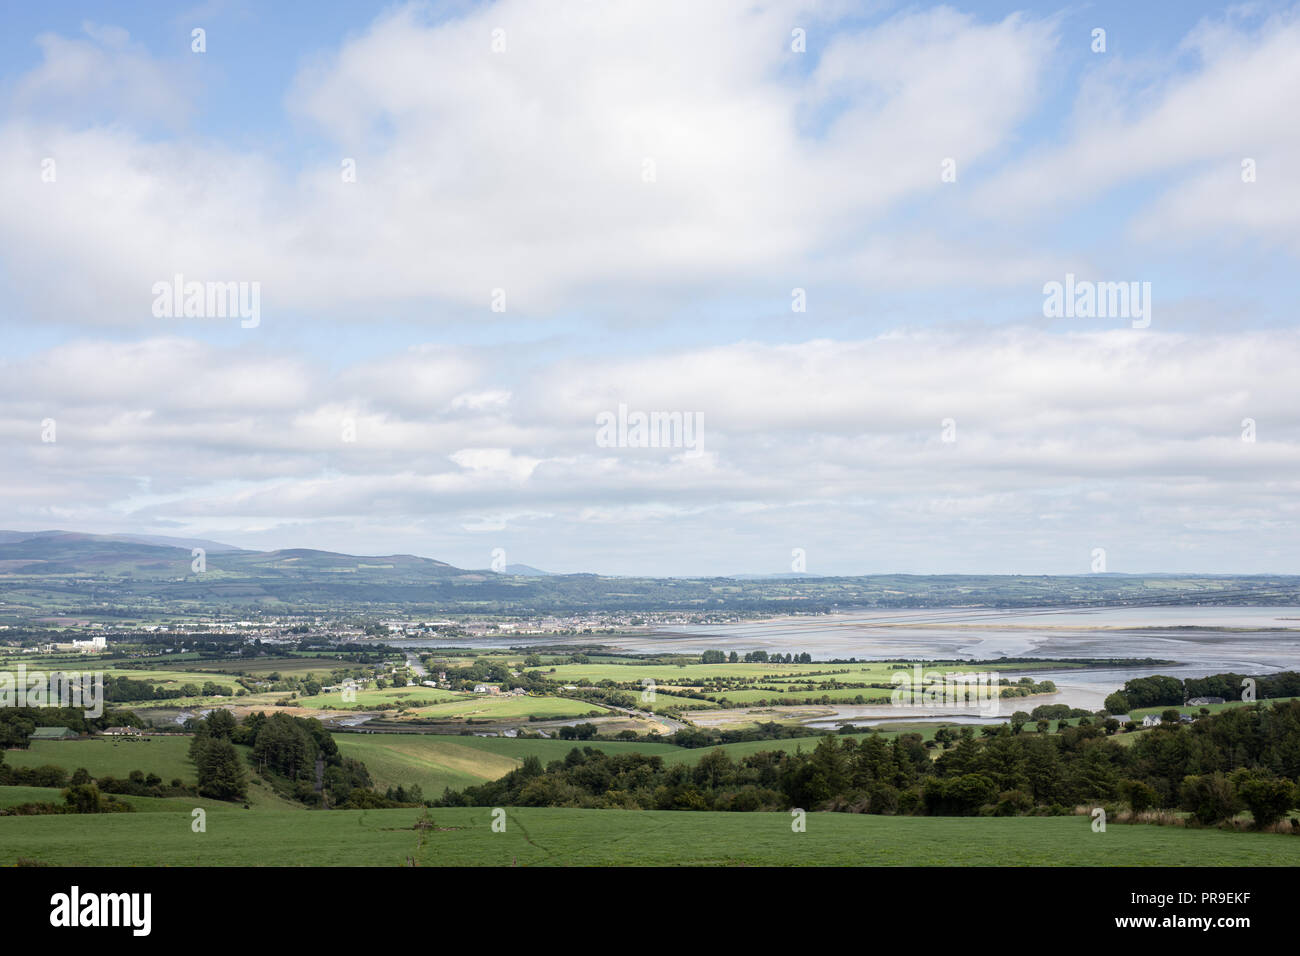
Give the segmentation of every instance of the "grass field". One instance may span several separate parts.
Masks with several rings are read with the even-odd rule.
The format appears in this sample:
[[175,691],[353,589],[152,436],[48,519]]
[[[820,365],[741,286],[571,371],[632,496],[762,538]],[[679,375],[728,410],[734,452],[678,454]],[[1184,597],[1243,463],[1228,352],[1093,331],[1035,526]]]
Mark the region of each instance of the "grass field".
[[[60,766],[70,773],[83,766],[93,777],[108,775],[125,779],[133,769],[156,774],[167,784],[178,778],[188,785],[197,784],[196,770],[188,755],[191,737],[151,737],[127,742],[100,738],[66,741],[34,741],[27,750],[7,750],[3,752],[5,763],[14,767]],[[276,795],[265,783],[254,777],[248,791],[248,803],[255,809],[293,809],[301,806]],[[227,804],[184,798],[186,807],[210,805],[222,807]],[[118,797],[133,802],[150,798]],[[246,754],[250,748],[239,746],[239,750]],[[1,791],[21,788],[0,788]]]
[[[591,746],[611,754],[633,752],[660,754],[666,761],[694,763],[709,749],[685,749],[667,743],[543,740],[424,734],[338,734],[334,734],[343,755],[363,760],[378,788],[419,783],[426,797],[439,797],[447,786],[458,789],[500,777],[522,764],[524,758],[534,754],[544,763],[562,758],[574,747]],[[195,770],[188,756],[190,737],[154,737],[124,743],[103,739],[33,742],[28,750],[4,751],[5,762],[14,767],[32,767],[50,764],[72,771],[83,766],[94,776],[126,777],[132,770],[157,773],[166,783],[177,777],[188,784],[196,783]],[[734,759],[764,750],[812,749],[820,738],[810,737],[787,740],[747,742],[722,746]],[[259,801],[257,787],[250,789],[251,802],[285,805],[275,797]]]
[[166,784],[177,777],[187,784],[197,784],[195,769],[188,755],[190,737],[146,737],[127,742],[101,738],[64,741],[32,741],[27,750],[7,750],[3,752],[4,762],[12,767],[61,766],[70,772],[83,766],[93,776],[109,775],[125,779],[132,770],[156,773]]
[[[864,683],[879,682],[888,683],[897,669],[904,668],[910,673],[910,665],[884,661],[833,664],[829,663],[790,664],[764,663],[716,663],[710,664],[645,661],[634,661],[552,665],[539,668],[545,678],[568,683],[593,683],[603,680],[638,683],[647,678],[664,685],[696,686],[713,678],[742,678],[779,680],[832,678],[843,681]],[[925,662],[924,671],[968,671],[973,669],[999,671],[1012,679],[1019,670],[1043,670],[1047,663],[999,663],[974,665],[970,662]],[[1062,664],[1060,669],[1067,670],[1084,666],[1077,664]]]
[[338,656],[303,656],[258,658],[250,660],[213,660],[195,661],[192,665],[187,664],[183,670],[194,670],[224,676],[228,680],[238,672],[247,676],[261,678],[273,673],[278,673],[286,677],[305,677],[311,673],[319,679],[327,677],[331,671],[358,666]]
[[[116,800],[132,805],[137,812],[178,812],[189,813],[196,808],[202,808],[208,811],[230,809],[231,804],[197,797],[178,797],[158,798],[116,794]],[[60,788],[0,786],[0,807],[10,807],[30,802],[52,803],[61,805],[65,802]]]
[[597,716],[609,713],[608,708],[586,701],[555,697],[476,695],[472,697],[419,708],[414,711],[420,717],[438,719],[517,720],[535,716],[539,718],[554,719],[573,717]]
[[728,813],[508,808],[505,833],[492,833],[489,807],[430,810],[435,830],[415,830],[420,810],[287,812],[222,809],[208,813],[206,833],[192,833],[188,813],[145,813],[93,816],[0,818],[0,865],[12,865],[20,857],[61,865],[271,865],[275,866],[400,865],[410,856],[420,865],[508,866],[517,865],[722,865],[1197,866],[1292,866],[1300,864],[1300,837],[1139,825],[1111,825],[1105,833],[1092,833],[1088,817],[1020,818],[921,818],[809,813],[805,833],[792,833],[790,816],[782,813]]
[[[1269,706],[1273,704],[1300,698],[1274,698],[1261,701],[1254,701],[1250,702],[1235,700],[1231,700],[1221,704],[1212,704],[1176,707],[1171,709],[1178,710],[1180,714],[1195,716],[1200,714],[1202,707],[1213,714],[1221,713],[1225,710],[1260,704]],[[1153,714],[1159,716],[1163,711],[1172,708],[1166,707],[1133,708],[1129,714],[1130,719],[1140,722],[1145,716]]]
[[472,695],[418,686],[390,687],[382,689],[356,689],[354,701],[345,701],[340,691],[299,698],[294,701],[295,706],[307,708],[345,710],[359,707],[371,709],[397,709],[422,707],[450,701],[471,701],[479,699]]
[[503,776],[521,764],[521,759],[475,746],[471,742],[484,738],[406,734],[337,734],[335,738],[343,755],[364,761],[376,786],[382,791],[389,786],[419,784],[426,798],[439,797],[447,786],[457,790]]
[[[342,754],[364,761],[376,785],[382,790],[395,785],[419,784],[426,798],[440,796],[445,788],[459,789],[498,778],[519,766],[527,756],[536,756],[543,764],[564,758],[571,749],[590,747],[612,754],[633,752],[661,756],[667,763],[695,763],[705,754],[719,748],[735,760],[764,751],[810,751],[821,740],[818,736],[733,743],[715,747],[687,749],[666,743],[607,741],[577,741],[415,734],[334,734]],[[932,738],[937,726],[905,726],[880,732],[887,740],[902,732],[919,732],[926,739]],[[841,735],[860,740],[865,734]]]
[[679,710],[704,709],[716,709],[719,705],[713,702],[682,696],[678,696],[657,688],[653,700],[642,699],[641,695],[637,693],[635,707],[640,710],[656,713],[661,713]]

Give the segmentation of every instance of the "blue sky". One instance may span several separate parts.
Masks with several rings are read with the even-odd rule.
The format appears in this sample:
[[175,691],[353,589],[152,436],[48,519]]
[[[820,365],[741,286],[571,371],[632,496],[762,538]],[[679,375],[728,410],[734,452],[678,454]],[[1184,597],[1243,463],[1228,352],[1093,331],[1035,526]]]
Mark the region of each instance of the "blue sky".
[[[0,442],[0,526],[205,535],[252,547],[311,546],[370,553],[413,552],[479,568],[501,547],[516,561],[561,570],[678,574],[784,571],[797,547],[816,572],[1085,571],[1101,547],[1112,571],[1300,571],[1295,510],[1300,424],[1290,370],[1300,356],[1294,314],[1300,209],[1293,96],[1300,73],[1300,18],[1292,4],[1043,4],[527,3],[486,4],[54,4],[10,10],[0,44]],[[221,317],[154,315],[152,287],[180,271],[191,281],[257,283],[262,302],[255,328]],[[704,448],[606,448],[594,440],[596,415],[619,407],[703,417]],[[1119,315],[1045,318],[1043,286],[1065,278],[1150,285],[1150,325]],[[791,50],[792,29],[807,31],[806,52]]]

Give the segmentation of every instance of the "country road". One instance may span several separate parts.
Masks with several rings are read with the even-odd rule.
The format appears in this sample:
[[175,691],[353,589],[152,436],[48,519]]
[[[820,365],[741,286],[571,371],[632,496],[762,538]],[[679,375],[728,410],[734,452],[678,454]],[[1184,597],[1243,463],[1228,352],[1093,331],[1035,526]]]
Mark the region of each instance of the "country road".
[[412,651],[405,651],[406,660],[409,667],[415,675],[422,678],[427,676],[427,671],[424,666],[420,663],[419,659]]

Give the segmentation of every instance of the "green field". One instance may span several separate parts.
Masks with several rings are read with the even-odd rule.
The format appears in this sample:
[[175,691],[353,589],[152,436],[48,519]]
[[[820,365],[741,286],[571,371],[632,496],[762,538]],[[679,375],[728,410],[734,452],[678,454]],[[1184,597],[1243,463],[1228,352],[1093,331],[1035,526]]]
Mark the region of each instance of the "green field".
[[[794,679],[814,680],[829,679],[858,683],[889,683],[893,674],[900,669],[910,672],[911,665],[902,665],[896,662],[878,661],[850,663],[814,663],[792,664],[760,662],[715,663],[711,664],[630,660],[629,661],[555,665],[537,668],[545,678],[571,684],[594,683],[603,680],[638,684],[644,679],[652,679],[659,685],[696,686],[713,678],[749,678],[764,683]],[[926,672],[985,670],[1004,672],[1008,678],[1015,678],[1015,671],[1053,667],[1053,662],[982,663],[977,665],[967,661],[934,661],[923,664]],[[1060,664],[1061,670],[1083,667],[1078,664]]]
[[460,789],[499,778],[522,764],[524,757],[537,756],[543,764],[564,758],[574,747],[591,746],[610,754],[634,752],[661,755],[667,760],[695,761],[707,751],[681,748],[665,743],[545,740],[421,734],[339,734],[334,735],[342,754],[362,760],[366,764],[377,787],[382,790],[395,785],[419,784],[426,798],[439,797],[445,788]]
[[397,709],[422,707],[450,701],[471,701],[478,700],[473,695],[417,686],[408,686],[379,689],[356,689],[354,701],[344,701],[341,690],[295,699],[293,705],[304,708],[345,710],[356,709]]
[[1197,705],[1193,706],[1135,708],[1131,710],[1128,716],[1139,723],[1145,716],[1154,714],[1158,716],[1168,709],[1175,709],[1182,715],[1198,716],[1203,708],[1214,714],[1230,709],[1259,704],[1269,705],[1299,698],[1275,698],[1266,700],[1249,702],[1236,700],[1230,700],[1220,704]]
[[636,695],[635,707],[640,710],[655,713],[669,713],[682,710],[715,709],[720,705],[710,701],[675,695],[657,688],[653,700],[642,699],[640,695]]
[[116,741],[103,737],[65,741],[32,741],[27,750],[7,750],[3,752],[4,762],[13,767],[61,766],[70,772],[83,766],[94,777],[108,775],[125,779],[133,769],[156,773],[165,783],[177,778],[190,785],[197,784],[196,771],[188,755],[191,738],[187,736],[170,737],[146,737],[129,741]]
[[[208,811],[231,809],[230,804],[219,801],[196,797],[171,797],[161,798],[116,794],[115,800],[132,805],[137,812],[178,812],[189,813],[195,808],[202,808]],[[10,807],[25,803],[51,803],[61,805],[65,802],[60,788],[25,787],[19,786],[0,786],[0,807]]]
[[186,665],[182,670],[199,671],[226,677],[228,681],[238,674],[261,678],[276,672],[283,676],[304,677],[312,673],[319,679],[325,678],[334,670],[358,666],[336,655],[322,656],[302,656],[258,658],[250,660],[237,659],[227,660],[202,660]]
[[192,833],[188,813],[147,813],[83,816],[0,818],[0,864],[11,865],[20,857],[61,865],[270,865],[274,866],[401,865],[410,857],[419,865],[511,866],[518,865],[769,865],[1148,866],[1300,866],[1300,839],[1289,836],[1137,825],[1111,825],[1105,833],[1093,833],[1087,816],[1040,818],[925,818],[809,813],[805,833],[793,833],[789,814],[508,808],[505,833],[493,833],[489,807],[430,810],[434,829],[416,830],[421,810],[299,812],[216,810],[207,815],[207,833]]
[[[573,748],[593,748],[609,754],[636,753],[661,756],[667,763],[694,763],[713,750],[723,750],[734,760],[765,751],[813,750],[820,740],[819,736],[741,742],[702,748],[683,748],[668,743],[608,741],[570,741],[555,739],[529,739],[421,734],[377,734],[335,733],[341,753],[364,761],[377,787],[382,790],[390,786],[418,784],[427,798],[440,796],[447,786],[457,790],[501,777],[521,765],[526,756],[535,756],[544,764],[564,758]],[[938,725],[901,725],[880,730],[880,735],[890,740],[900,732],[915,732],[931,740]],[[841,737],[861,740],[868,734],[848,734]]]
[[525,720],[531,716],[548,719],[572,718],[609,714],[607,709],[593,702],[555,697],[489,695],[475,695],[467,698],[415,709],[419,717],[438,719],[457,719],[472,718],[479,721],[492,720]]

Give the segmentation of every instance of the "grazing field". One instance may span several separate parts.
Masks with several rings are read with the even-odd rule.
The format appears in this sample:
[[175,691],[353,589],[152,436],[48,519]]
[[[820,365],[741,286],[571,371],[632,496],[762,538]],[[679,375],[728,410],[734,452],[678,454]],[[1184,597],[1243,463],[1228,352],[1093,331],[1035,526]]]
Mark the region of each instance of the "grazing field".
[[247,660],[240,659],[226,660],[207,660],[197,661],[181,669],[218,674],[229,678],[239,674],[260,678],[275,673],[287,676],[302,677],[313,674],[318,678],[325,678],[334,670],[356,666],[356,664],[345,659],[341,655],[315,656],[266,657]]
[[[770,662],[686,663],[674,661],[629,660],[581,664],[560,664],[539,668],[545,678],[566,683],[593,683],[603,680],[638,683],[644,679],[652,679],[660,685],[696,686],[712,678],[751,679],[766,683],[784,680],[831,678],[860,683],[889,683],[893,674],[901,669],[910,671],[912,665],[898,662],[876,661],[849,663],[778,663]],[[1030,662],[975,664],[969,661],[933,661],[924,663],[925,672],[988,670],[1002,672],[1012,679],[1017,671],[1056,668],[1055,662]],[[1081,664],[1061,663],[1060,670],[1080,668]]]
[[548,719],[576,718],[609,714],[609,709],[591,702],[558,697],[487,695],[474,696],[416,709],[415,713],[420,717],[438,719],[513,720],[526,719],[532,716]]
[[593,747],[610,754],[634,752],[664,756],[664,760],[694,762],[707,751],[686,749],[663,743],[550,740],[420,734],[356,734],[336,733],[334,737],[343,755],[357,758],[365,762],[378,788],[414,783],[420,785],[426,798],[441,796],[444,788],[460,789],[499,778],[521,765],[526,756],[536,756],[543,764],[562,759],[574,748]]
[[[380,790],[391,786],[419,784],[427,798],[440,796],[446,787],[459,789],[501,777],[521,764],[526,756],[537,756],[543,764],[564,758],[573,747],[593,747],[609,754],[635,752],[661,755],[666,761],[694,763],[712,749],[722,749],[734,759],[762,751],[812,749],[820,738],[809,737],[736,743],[714,748],[691,749],[653,742],[576,741],[424,734],[334,734],[342,754],[363,760]],[[179,777],[185,784],[196,784],[195,769],[187,754],[191,738],[187,737],[156,737],[116,742],[102,738],[68,741],[35,741],[28,750],[4,751],[5,762],[13,767],[60,766],[70,772],[84,766],[92,776],[109,775],[124,778],[133,770],[155,773],[166,782]],[[257,796],[257,786],[250,789],[250,802]]]
[[[696,763],[707,753],[720,749],[734,761],[762,751],[809,751],[817,746],[820,736],[740,742],[700,748],[685,748],[666,743],[585,740],[529,739],[422,734],[338,733],[333,735],[343,754],[365,762],[378,788],[418,783],[426,798],[439,797],[447,786],[457,789],[495,779],[522,765],[524,758],[535,755],[543,764],[562,759],[574,748],[593,748],[609,754],[636,753],[661,756],[667,763]],[[881,730],[879,735],[889,740],[903,732],[920,733],[924,739],[933,739],[936,724],[896,726]],[[862,740],[867,734],[846,734],[840,738]],[[935,757],[942,752],[938,747],[932,753]]]
[[697,709],[714,709],[718,707],[718,703],[682,696],[678,696],[662,689],[656,689],[654,700],[643,700],[638,694],[636,700],[635,707],[640,710],[655,713],[671,712],[675,711]]
[[133,769],[156,773],[166,783],[177,777],[187,784],[197,784],[196,771],[188,755],[191,738],[187,736],[170,737],[145,737],[128,741],[118,741],[102,737],[64,741],[32,741],[27,750],[7,750],[3,752],[4,762],[13,767],[61,766],[70,772],[82,766],[93,776],[109,775],[125,779]]
[[1225,710],[1260,704],[1267,706],[1277,703],[1300,698],[1274,698],[1258,701],[1249,701],[1231,700],[1218,704],[1194,705],[1186,705],[1175,707],[1153,707],[1132,709],[1129,714],[1130,719],[1140,722],[1145,716],[1152,715],[1160,716],[1165,710],[1172,709],[1176,710],[1182,715],[1198,716],[1203,708],[1213,714],[1222,712]]
[[401,865],[410,857],[419,865],[507,866],[518,865],[793,865],[1124,866],[1300,866],[1300,837],[1141,825],[1111,825],[1105,833],[1092,833],[1090,817],[964,818],[885,817],[821,813],[808,814],[806,832],[793,833],[788,813],[731,813],[508,808],[505,833],[492,832],[490,807],[429,810],[433,828],[416,829],[422,810],[339,811],[292,813],[216,809],[207,815],[207,833],[192,833],[188,813],[144,813],[116,815],[0,818],[0,865],[12,865],[21,857],[58,865],[270,865],[274,866]]
[[426,798],[440,797],[445,788],[460,789],[500,777],[521,765],[522,761],[513,757],[474,746],[467,742],[483,738],[434,735],[396,734],[335,734],[341,754],[364,762],[376,787],[382,791],[391,786],[418,784]]
[[380,710],[414,708],[455,701],[473,701],[479,699],[472,695],[417,686],[379,688],[355,690],[355,701],[344,701],[341,691],[336,691],[295,699],[294,705],[301,708],[318,709],[350,710],[359,708]]
[[[198,797],[166,797],[162,798],[115,794],[113,799],[133,806],[137,812],[180,812],[188,814],[195,808],[202,808],[208,811],[231,809],[231,804]],[[9,807],[31,802],[65,804],[61,788],[53,788],[10,786],[0,786],[0,808]]]
[[879,688],[853,688],[807,689],[805,684],[777,684],[778,690],[762,689],[752,689],[732,690],[713,693],[717,698],[717,703],[710,706],[724,707],[745,706],[778,703],[783,700],[793,700],[801,703],[809,698],[820,702],[825,699],[835,702],[848,703],[885,704],[891,700],[891,690]]

